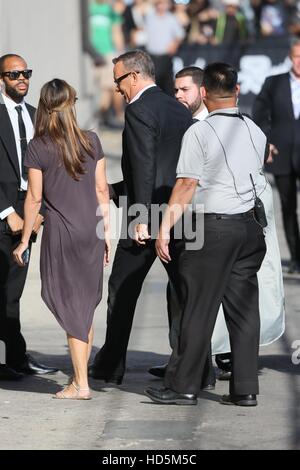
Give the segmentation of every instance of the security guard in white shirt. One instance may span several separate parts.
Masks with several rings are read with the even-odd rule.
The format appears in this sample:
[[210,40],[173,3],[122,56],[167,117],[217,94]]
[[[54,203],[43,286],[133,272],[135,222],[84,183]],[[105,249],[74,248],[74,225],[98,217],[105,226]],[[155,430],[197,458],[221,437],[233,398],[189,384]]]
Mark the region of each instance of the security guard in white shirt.
[[155,402],[166,404],[193,405],[197,403],[197,395],[200,389],[204,363],[219,308],[222,303],[231,343],[233,365],[229,395],[223,396],[221,403],[255,407],[258,390],[258,353],[260,328],[257,275],[266,252],[263,228],[265,224],[263,208],[259,206],[259,194],[264,190],[260,175],[264,160],[266,145],[266,136],[250,119],[241,115],[236,105],[238,91],[236,71],[229,64],[216,63],[207,66],[204,71],[203,86],[204,101],[210,114],[207,119],[190,127],[184,137],[177,170],[177,181],[172,193],[156,244],[158,256],[165,262],[170,262],[168,243],[170,230],[184,211],[184,206],[193,200],[194,208],[199,203],[204,204],[204,243],[202,248],[185,250],[180,259],[180,272],[185,290],[185,301],[178,347],[173,351],[166,373],[163,389],[148,388],[145,393]]

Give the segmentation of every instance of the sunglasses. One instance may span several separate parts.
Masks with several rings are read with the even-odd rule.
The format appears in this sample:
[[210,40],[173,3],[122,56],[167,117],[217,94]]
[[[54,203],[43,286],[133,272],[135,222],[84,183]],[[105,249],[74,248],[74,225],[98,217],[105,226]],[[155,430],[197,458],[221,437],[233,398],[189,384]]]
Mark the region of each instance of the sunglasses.
[[[119,87],[120,84],[122,80],[123,80],[131,74],[134,72],[132,71],[129,72],[117,78],[114,78],[114,82],[117,87]],[[133,71],[138,74],[140,72],[138,71]]]
[[11,81],[19,79],[20,75],[24,75],[22,76],[26,79],[29,79],[32,75],[32,70],[28,69],[27,70],[19,71],[18,70],[12,71],[3,72],[2,75],[2,77],[8,77]]

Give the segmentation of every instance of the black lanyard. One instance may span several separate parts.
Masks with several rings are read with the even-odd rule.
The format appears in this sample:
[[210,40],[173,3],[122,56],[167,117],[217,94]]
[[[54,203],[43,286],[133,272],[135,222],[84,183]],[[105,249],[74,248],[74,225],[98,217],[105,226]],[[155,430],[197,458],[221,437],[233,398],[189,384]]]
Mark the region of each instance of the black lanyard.
[[240,113],[225,113],[219,112],[208,116],[208,117],[219,116],[233,117],[237,117],[244,121],[244,116]]

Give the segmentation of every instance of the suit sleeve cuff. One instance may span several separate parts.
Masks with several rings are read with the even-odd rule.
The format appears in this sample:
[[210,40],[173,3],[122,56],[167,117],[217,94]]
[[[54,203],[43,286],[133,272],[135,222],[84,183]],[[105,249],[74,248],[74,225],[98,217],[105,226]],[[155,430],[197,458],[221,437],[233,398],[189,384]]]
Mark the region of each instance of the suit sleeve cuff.
[[15,212],[14,208],[11,206],[4,210],[5,211],[0,212],[0,219],[3,220],[9,215],[14,212]]

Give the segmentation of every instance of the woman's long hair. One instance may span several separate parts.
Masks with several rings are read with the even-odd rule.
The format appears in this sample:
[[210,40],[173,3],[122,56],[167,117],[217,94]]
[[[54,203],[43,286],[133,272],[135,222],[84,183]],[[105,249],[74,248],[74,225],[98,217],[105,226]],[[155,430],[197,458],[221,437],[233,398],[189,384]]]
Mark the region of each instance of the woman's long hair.
[[53,79],[42,87],[39,103],[36,115],[35,132],[35,137],[42,137],[48,135],[58,148],[66,170],[71,177],[78,181],[85,172],[83,164],[86,158],[82,155],[84,149],[89,156],[93,157],[91,144],[86,133],[80,129],[77,123],[74,105],[76,100],[76,93],[75,89],[62,79]]

